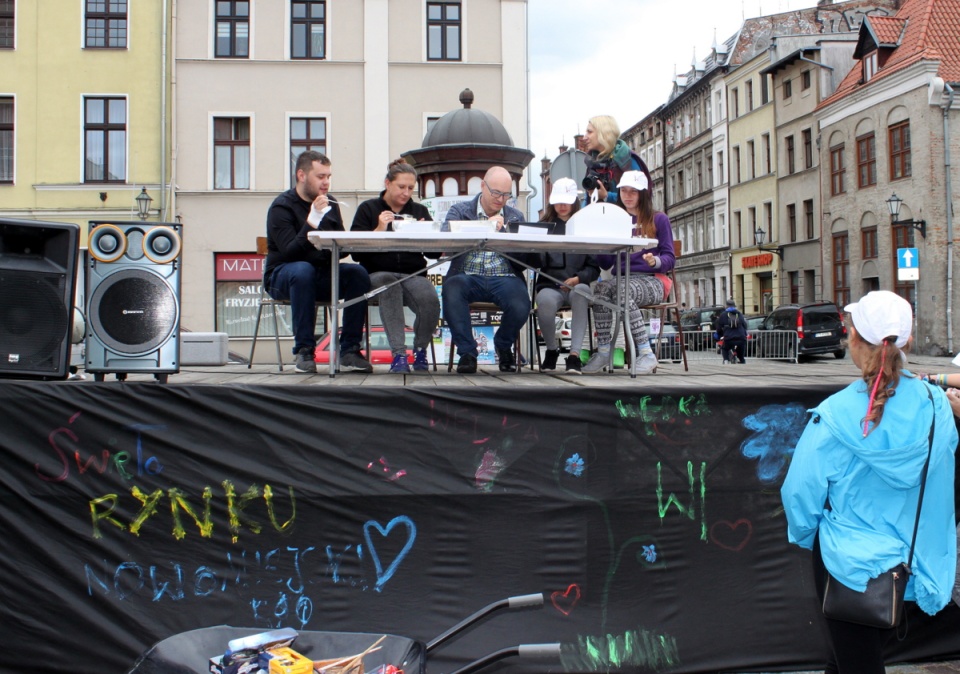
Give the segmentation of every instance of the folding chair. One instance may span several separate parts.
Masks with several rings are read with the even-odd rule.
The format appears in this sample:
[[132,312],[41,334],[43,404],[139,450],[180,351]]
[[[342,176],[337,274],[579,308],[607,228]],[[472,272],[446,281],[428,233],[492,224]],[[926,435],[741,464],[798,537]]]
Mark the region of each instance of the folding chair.
[[[262,315],[264,307],[268,307],[273,320],[274,336],[276,348],[278,371],[282,373],[284,364],[281,352],[279,332],[279,320],[278,313],[284,306],[290,306],[289,300],[278,300],[273,298],[267,293],[265,284],[261,281],[261,292],[248,365],[248,369],[252,367]],[[325,326],[330,326],[330,301],[318,301],[315,306],[324,308],[324,322]],[[265,257],[267,253],[267,237],[256,237],[257,254]]]
[[[493,303],[481,302],[469,303],[469,311],[480,311],[495,312],[500,311],[499,306]],[[519,373],[522,371],[521,360],[522,356],[521,347],[521,338],[519,333],[514,345],[514,356],[516,367],[515,373]],[[453,372],[454,358],[455,346],[451,341],[448,364],[448,372]]]
[[[365,319],[365,342],[367,359],[372,358],[370,346],[370,333],[369,308],[376,306],[379,311],[380,295],[378,294],[367,299],[368,310]],[[434,341],[431,338],[430,345],[430,349],[433,366],[433,371],[437,372],[437,366]]]
[[[659,314],[660,322],[660,327],[657,337],[656,355],[659,361],[660,340],[662,336],[664,323],[669,319],[670,311],[674,311],[684,367],[684,371],[688,371],[688,365],[683,331],[680,319],[682,311],[679,299],[679,294],[675,277],[675,273],[672,268],[668,275],[672,283],[671,291],[663,302],[655,305],[647,306],[640,308]],[[678,240],[673,241],[676,260],[681,257],[682,242]]]

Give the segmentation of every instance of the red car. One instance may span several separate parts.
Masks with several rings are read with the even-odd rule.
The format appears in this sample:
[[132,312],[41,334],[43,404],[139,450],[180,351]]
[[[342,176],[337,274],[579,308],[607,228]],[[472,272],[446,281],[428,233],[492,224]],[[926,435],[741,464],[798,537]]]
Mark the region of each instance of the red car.
[[[366,358],[372,364],[392,364],[393,356],[386,335],[382,326],[376,325],[369,328],[370,332],[370,347],[371,355]],[[323,335],[315,350],[315,362],[329,364],[329,351],[330,337],[329,332]],[[405,344],[408,351],[408,362],[412,364],[414,359],[413,352],[413,345],[414,333],[412,328],[406,326],[405,333]],[[362,342],[360,350],[365,352],[366,346]]]

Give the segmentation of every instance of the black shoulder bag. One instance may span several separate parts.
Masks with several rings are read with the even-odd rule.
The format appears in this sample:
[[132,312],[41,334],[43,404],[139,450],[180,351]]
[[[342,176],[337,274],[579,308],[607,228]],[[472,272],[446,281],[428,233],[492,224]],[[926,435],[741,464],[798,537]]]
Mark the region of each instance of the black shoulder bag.
[[[850,588],[834,578],[828,571],[822,609],[827,618],[879,628],[889,629],[899,625],[903,615],[905,589],[910,575],[913,555],[926,481],[932,450],[936,413],[934,406],[928,442],[928,453],[922,472],[916,518],[907,564],[901,563],[869,581],[863,593]],[[928,387],[927,393],[932,405],[934,401]]]

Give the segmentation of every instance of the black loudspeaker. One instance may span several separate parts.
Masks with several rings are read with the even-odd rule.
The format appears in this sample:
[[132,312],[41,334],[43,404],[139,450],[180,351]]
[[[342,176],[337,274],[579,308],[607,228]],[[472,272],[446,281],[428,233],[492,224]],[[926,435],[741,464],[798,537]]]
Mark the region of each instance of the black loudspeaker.
[[88,258],[86,269],[86,371],[94,374],[97,381],[102,381],[105,373],[115,373],[118,379],[125,379],[127,373],[152,373],[161,383],[166,382],[167,375],[179,372],[180,337],[179,333],[182,241],[180,224],[163,223],[91,221],[89,225]]
[[79,226],[74,224],[0,219],[0,377],[64,379],[68,376],[79,248]]

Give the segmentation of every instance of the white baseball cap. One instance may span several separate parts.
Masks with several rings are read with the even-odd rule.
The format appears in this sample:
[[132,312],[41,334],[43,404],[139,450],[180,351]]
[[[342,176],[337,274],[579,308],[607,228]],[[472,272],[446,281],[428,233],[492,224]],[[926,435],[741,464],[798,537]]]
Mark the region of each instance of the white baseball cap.
[[648,189],[648,179],[642,171],[626,171],[623,174],[617,186],[618,188],[626,187],[635,189],[639,191]]
[[885,338],[891,337],[895,339],[896,346],[902,349],[908,342],[912,332],[913,316],[912,307],[908,301],[890,290],[871,291],[857,302],[846,305],[843,310],[851,315],[854,327],[864,340],[875,345],[880,345]]
[[576,202],[578,197],[578,189],[575,181],[569,178],[560,178],[553,184],[549,199],[550,205],[561,204],[572,204]]

